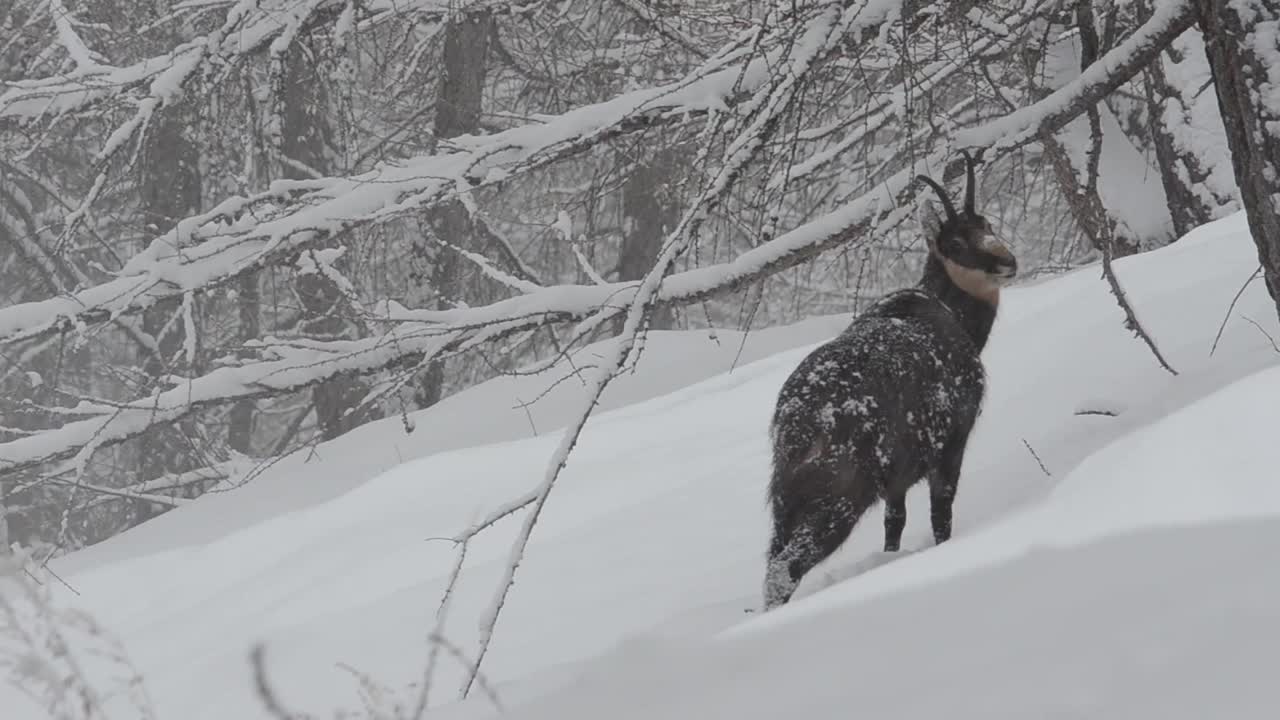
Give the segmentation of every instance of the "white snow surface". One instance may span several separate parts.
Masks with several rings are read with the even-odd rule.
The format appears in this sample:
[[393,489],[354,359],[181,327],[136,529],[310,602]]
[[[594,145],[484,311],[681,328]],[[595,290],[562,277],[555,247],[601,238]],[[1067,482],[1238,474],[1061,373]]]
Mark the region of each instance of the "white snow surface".
[[[1271,556],[1280,539],[1280,486],[1274,475],[1274,435],[1280,420],[1280,355],[1266,334],[1280,338],[1273,303],[1257,280],[1227,309],[1258,263],[1243,215],[1237,214],[1202,228],[1167,248],[1114,263],[1131,302],[1180,375],[1165,374],[1129,331],[1096,267],[1009,289],[986,353],[989,395],[965,459],[952,542],[931,548],[926,492],[909,496],[905,552],[891,559],[878,552],[882,517],[873,509],[836,554],[811,574],[792,604],[764,615],[743,612],[759,605],[767,531],[768,422],[778,387],[802,356],[848,321],[844,316],[754,335],[753,362],[732,366],[732,352],[707,349],[706,333],[656,335],[636,371],[605,395],[612,408],[591,420],[533,536],[483,668],[509,715],[518,718],[774,718],[778,717],[975,718],[1266,718],[1273,709],[1273,649],[1280,640],[1280,568]],[[81,595],[58,599],[88,609],[121,638],[144,675],[161,719],[212,720],[268,718],[252,688],[247,652],[264,641],[271,680],[286,704],[330,718],[335,707],[358,708],[357,684],[340,662],[398,689],[421,678],[433,616],[455,554],[446,537],[538,484],[559,437],[550,427],[572,413],[576,384],[562,384],[534,438],[509,408],[551,382],[545,375],[484,384],[416,417],[417,432],[406,438],[393,418],[287,462],[255,484],[188,504],[130,532],[54,564]],[[520,522],[513,517],[473,542],[442,634],[469,654]],[[463,670],[446,657],[434,680],[432,717],[460,720],[496,716],[483,694],[452,704]],[[0,717],[42,717],[0,686]]]

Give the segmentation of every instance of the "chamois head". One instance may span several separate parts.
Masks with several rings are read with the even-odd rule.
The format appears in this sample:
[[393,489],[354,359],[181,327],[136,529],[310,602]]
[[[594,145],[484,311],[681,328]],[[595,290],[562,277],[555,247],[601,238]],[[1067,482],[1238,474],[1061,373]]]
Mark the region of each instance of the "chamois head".
[[994,302],[998,295],[999,287],[1016,277],[1016,261],[1008,247],[997,238],[986,218],[976,212],[975,162],[967,152],[963,152],[967,170],[967,181],[963,212],[957,212],[943,187],[927,176],[918,175],[917,179],[929,185],[937,193],[947,217],[941,217],[928,199],[922,203],[920,218],[930,251],[940,261],[953,282],[964,291],[976,297]]

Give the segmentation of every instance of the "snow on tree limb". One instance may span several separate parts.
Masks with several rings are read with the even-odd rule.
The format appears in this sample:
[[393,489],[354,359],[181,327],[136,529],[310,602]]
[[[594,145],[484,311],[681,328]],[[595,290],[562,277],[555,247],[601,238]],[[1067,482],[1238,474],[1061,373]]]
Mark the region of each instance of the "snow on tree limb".
[[[125,314],[135,313],[163,299],[217,286],[359,225],[382,221],[450,200],[462,192],[498,183],[514,175],[544,167],[621,136],[664,123],[679,122],[728,109],[737,97],[751,92],[765,81],[785,47],[753,55],[731,48],[706,63],[688,77],[673,84],[627,93],[608,101],[572,110],[542,123],[522,126],[498,134],[452,138],[453,152],[423,156],[355,176],[276,182],[265,194],[227,199],[209,212],[180,221],[172,231],[155,239],[147,250],[131,259],[116,279],[57,298],[0,309],[0,345],[25,341],[68,329],[89,327]],[[893,4],[880,0],[879,14],[858,13],[854,26],[865,30],[885,20]],[[783,28],[779,33],[788,36],[797,31]]]
[[219,31],[182,44],[165,54],[122,67],[96,63],[87,65],[78,61],[74,71],[39,79],[10,82],[10,88],[0,95],[0,117],[31,118],[80,110],[105,100],[135,93],[147,86],[146,97],[158,102],[179,91],[200,61],[212,57],[233,57],[247,50],[255,50],[279,33],[294,19],[292,10],[303,3],[298,0],[281,0],[265,3],[269,7],[255,10],[256,0],[240,0],[228,10],[226,20]]
[[[283,358],[221,368],[153,396],[117,406],[114,411],[0,445],[0,473],[11,472],[121,442],[208,405],[293,392],[345,373],[369,373],[397,364],[416,355],[453,352],[545,324],[577,322],[602,311],[611,317],[625,310],[634,300],[639,286],[633,281],[598,285],[556,285],[481,307],[440,310],[407,310],[391,307],[379,318],[401,323],[386,334],[360,340],[297,342],[289,346],[270,346]],[[743,254],[731,262],[673,274],[664,280],[658,302],[689,304],[742,287],[802,263],[819,253],[849,241],[865,228],[883,197],[877,192]]]
[[101,67],[93,51],[89,49],[75,29],[74,17],[60,0],[48,0],[49,6],[59,41],[76,67],[78,71],[91,72]]
[[1191,0],[1167,0],[1157,4],[1151,17],[1128,38],[1083,71],[1076,80],[1060,88],[1042,100],[982,126],[956,133],[954,140],[957,147],[966,148],[988,147],[1000,151],[1010,150],[1033,142],[1044,132],[1060,129],[1128,81],[1155,58],[1159,52],[1196,22],[1196,10]]
[[[84,63],[83,59],[92,59],[76,36],[60,23],[57,27],[59,39],[77,65],[76,70],[44,78],[12,82],[0,96],[0,117],[30,118],[83,110],[101,102],[133,95],[137,100],[154,95],[153,80],[197,57],[224,65],[263,51],[282,34],[308,29],[321,22],[338,21],[350,3],[346,0],[238,0],[231,4],[221,31],[182,43],[170,51],[123,67],[96,62]],[[374,25],[395,16],[425,23],[439,23],[454,15],[485,10],[497,14],[519,14],[542,4],[543,0],[371,0],[359,3],[362,21]],[[161,86],[164,91],[177,91],[193,77],[186,73]],[[54,10],[55,20],[66,15],[59,2]]]
[[[1023,40],[1019,35],[1007,32],[1001,35],[982,38],[969,49],[953,48],[938,53],[939,59],[929,63],[894,86],[884,89],[868,98],[864,107],[842,122],[849,130],[844,138],[775,174],[770,183],[772,187],[780,187],[786,182],[795,182],[826,168],[894,120],[912,111],[909,97],[943,87],[957,75],[971,69],[973,63],[1006,53]],[[998,18],[1002,27],[1020,26],[1044,11],[1044,7],[1057,0],[1039,0],[1020,6]]]
[[[54,430],[0,444],[0,474],[82,454],[125,440],[205,406],[292,392],[346,373],[370,373],[420,357],[454,353],[543,325],[579,322],[597,315],[613,318],[633,305],[642,286],[632,281],[597,285],[565,285],[546,287],[485,306],[439,310],[415,310],[390,306],[375,319],[400,323],[385,334],[361,340],[299,343],[269,346],[276,358],[216,370],[151,397],[120,406],[111,414],[73,422]],[[172,296],[203,284],[211,269],[232,277],[251,261],[291,241],[283,233],[318,232],[318,228],[351,221],[351,217],[326,219],[324,201],[236,233],[226,232],[186,251],[190,260],[157,257],[139,259],[133,274],[72,296],[0,309],[0,325],[8,342],[142,307],[157,296]],[[904,217],[913,197],[912,176],[948,160],[943,150],[912,167],[904,168],[876,189],[839,208],[737,256],[732,261],[673,274],[664,278],[655,300],[660,303],[689,304],[745,287],[783,270],[802,264],[820,253],[866,236],[880,221]],[[533,127],[462,141],[479,149],[419,161],[435,168],[453,166],[443,177],[455,177],[469,169],[498,167],[493,157],[509,152],[508,168],[538,153],[557,153],[561,142],[582,142],[579,125],[587,122],[595,133],[605,133],[638,114],[621,104],[602,122],[588,123],[592,113],[570,113],[549,123],[551,142],[538,145]],[[1127,79],[1086,72],[1079,80],[1014,115],[1039,121],[1027,129],[1011,129],[1007,116],[956,136],[956,144],[973,147],[980,138],[1002,138],[1001,132],[1017,132],[1017,141],[992,142],[987,162],[1065,126],[1086,109],[1088,100]],[[1117,67],[1132,73],[1142,66],[1134,57],[1151,58],[1161,49],[1155,37],[1170,38],[1189,17],[1186,2],[1174,2],[1092,67]],[[337,195],[332,187],[308,181],[297,183],[328,203],[358,205],[369,217],[395,210],[383,204],[385,186],[354,179],[327,180],[343,186]],[[707,87],[700,84],[658,95],[652,110],[656,115],[709,99],[694,93]],[[439,177],[413,177],[414,170],[397,167],[376,172],[376,177],[407,176],[397,188],[409,185],[421,192],[448,193]],[[945,166],[944,179],[953,180],[963,173],[962,163],[954,159]],[[28,322],[37,309],[44,326]]]

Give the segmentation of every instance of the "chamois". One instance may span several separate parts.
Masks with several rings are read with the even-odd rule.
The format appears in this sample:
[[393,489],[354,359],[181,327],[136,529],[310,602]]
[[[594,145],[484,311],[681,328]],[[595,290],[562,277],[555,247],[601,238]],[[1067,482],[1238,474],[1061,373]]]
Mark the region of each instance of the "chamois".
[[846,540],[861,516],[879,499],[884,499],[884,551],[898,551],[906,519],[905,497],[910,487],[926,478],[930,489],[932,531],[937,544],[950,539],[952,506],[968,437],[981,409],[986,379],[980,357],[997,313],[1000,287],[1016,276],[1016,260],[994,235],[989,222],[975,210],[974,160],[964,152],[968,175],[963,214],[957,212],[941,185],[923,175],[915,177],[935,190],[946,213],[944,220],[926,199],[918,213],[929,251],[919,285],[887,294],[855,319],[839,336],[811,352],[782,385],[772,421],[773,471],[768,493],[774,523],[764,590],[766,610],[787,603],[802,577]]

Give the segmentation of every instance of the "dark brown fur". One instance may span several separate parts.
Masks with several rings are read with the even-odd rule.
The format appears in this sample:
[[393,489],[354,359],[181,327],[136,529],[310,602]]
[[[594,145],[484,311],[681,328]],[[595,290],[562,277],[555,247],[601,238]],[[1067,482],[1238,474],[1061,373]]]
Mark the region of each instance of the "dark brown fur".
[[993,238],[989,224],[974,209],[973,163],[966,154],[968,181],[963,214],[956,212],[940,186],[921,176],[938,193],[947,215],[944,220],[926,203],[921,215],[930,251],[919,286],[891,293],[859,316],[843,333],[807,356],[783,384],[772,422],[773,470],[769,495],[774,524],[765,583],[765,608],[787,603],[803,575],[832,553],[849,535],[858,520],[879,498],[885,501],[885,551],[898,551],[906,518],[905,495],[916,482],[926,478],[930,488],[932,526],[936,543],[945,542],[951,535],[952,508],[967,439],[981,409],[986,382],[980,356],[997,313],[1000,285],[1016,275],[1016,264],[1009,250]]

